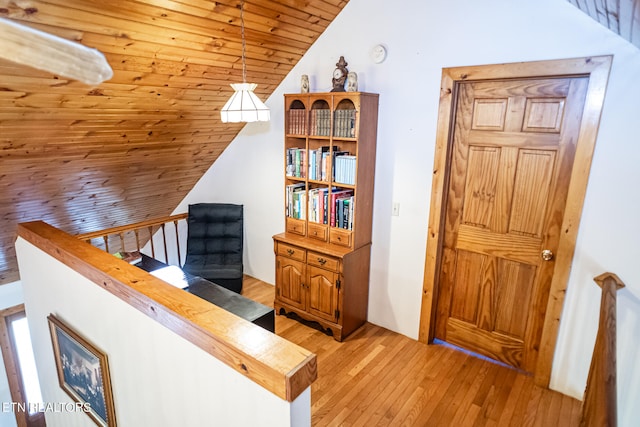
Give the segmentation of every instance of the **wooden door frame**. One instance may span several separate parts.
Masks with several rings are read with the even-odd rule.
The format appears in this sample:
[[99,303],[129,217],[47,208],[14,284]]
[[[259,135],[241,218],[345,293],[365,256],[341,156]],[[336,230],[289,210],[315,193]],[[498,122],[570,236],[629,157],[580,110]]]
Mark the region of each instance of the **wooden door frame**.
[[604,98],[613,55],[556,60],[448,68],[443,68],[440,94],[428,231],[424,273],[419,335],[419,341],[427,343],[433,342],[435,330],[437,296],[446,202],[446,190],[449,180],[449,168],[458,88],[461,82],[513,79],[584,76],[589,78],[588,86],[568,193],[557,253],[556,261],[543,328],[538,358],[534,374],[536,384],[547,388],[549,384],[561,314],[574,252],[577,235]]
[[[26,397],[24,388],[24,384],[20,369],[18,356],[15,350],[14,343],[11,337],[7,320],[18,313],[25,313],[25,308],[23,303],[15,306],[0,310],[0,348],[2,351],[2,357],[6,371],[11,398],[13,402],[26,402]],[[28,412],[14,410],[14,414],[18,427],[26,427],[32,422],[40,422],[46,425],[44,418],[44,412],[29,416]]]

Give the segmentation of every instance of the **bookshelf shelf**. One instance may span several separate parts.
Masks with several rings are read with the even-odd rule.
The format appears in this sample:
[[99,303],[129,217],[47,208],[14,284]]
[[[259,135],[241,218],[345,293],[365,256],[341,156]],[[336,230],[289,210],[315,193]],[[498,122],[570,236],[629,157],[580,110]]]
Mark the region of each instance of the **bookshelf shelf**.
[[340,341],[365,322],[367,309],[372,219],[374,173],[377,130],[378,95],[364,92],[329,92],[285,95],[285,136],[284,159],[285,183],[285,232],[274,236],[274,248],[276,255],[276,296],[274,304],[277,313],[294,313],[307,320],[314,321]]

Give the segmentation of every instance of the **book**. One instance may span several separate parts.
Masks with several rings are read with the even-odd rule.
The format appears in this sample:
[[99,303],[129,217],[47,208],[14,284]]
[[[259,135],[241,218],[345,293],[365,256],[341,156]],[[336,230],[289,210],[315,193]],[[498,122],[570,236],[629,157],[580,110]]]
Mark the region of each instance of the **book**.
[[327,197],[329,189],[327,188],[321,188],[318,195],[319,201],[318,206],[319,215],[318,222],[323,224],[327,224]]
[[308,191],[308,220],[314,222],[318,222],[317,218],[318,216],[318,196],[319,188],[313,188]]
[[140,263],[142,260],[142,256],[140,252],[138,251],[119,251],[114,254],[115,257],[127,262],[133,265]]

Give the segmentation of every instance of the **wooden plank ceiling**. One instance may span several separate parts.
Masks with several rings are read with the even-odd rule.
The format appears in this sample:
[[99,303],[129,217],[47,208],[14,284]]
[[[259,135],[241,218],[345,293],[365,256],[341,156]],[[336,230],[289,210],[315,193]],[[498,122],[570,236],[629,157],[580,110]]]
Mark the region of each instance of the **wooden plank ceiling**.
[[640,0],[567,0],[582,11],[601,24],[639,48],[640,48]]
[[[0,284],[19,280],[14,249],[17,222],[43,220],[70,233],[86,232],[169,215],[241,129],[241,124],[223,124],[218,112],[233,91],[228,84],[242,82],[240,0],[0,0],[0,16],[101,50],[114,70],[113,78],[95,88],[84,84],[6,61],[0,61]],[[349,0],[247,0],[244,5],[247,81],[259,84],[256,93],[265,100],[346,4]]]

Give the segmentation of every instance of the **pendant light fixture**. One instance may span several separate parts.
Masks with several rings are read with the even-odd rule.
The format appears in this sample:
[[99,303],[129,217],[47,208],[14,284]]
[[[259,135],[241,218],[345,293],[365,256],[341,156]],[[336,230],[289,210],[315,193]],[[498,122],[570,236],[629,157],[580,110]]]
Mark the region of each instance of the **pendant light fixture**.
[[222,122],[245,122],[266,121],[270,121],[270,112],[268,107],[252,92],[257,87],[257,83],[246,83],[246,64],[245,53],[246,47],[244,27],[244,19],[243,10],[244,0],[241,0],[240,7],[241,32],[242,44],[242,71],[243,83],[231,84],[230,86],[234,89],[234,93],[221,110],[221,118]]

